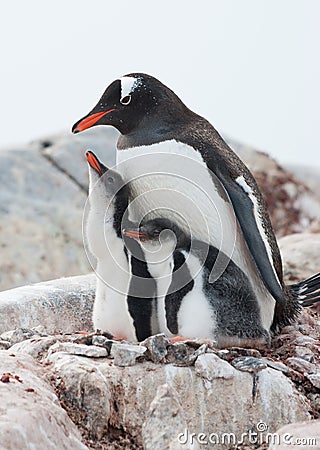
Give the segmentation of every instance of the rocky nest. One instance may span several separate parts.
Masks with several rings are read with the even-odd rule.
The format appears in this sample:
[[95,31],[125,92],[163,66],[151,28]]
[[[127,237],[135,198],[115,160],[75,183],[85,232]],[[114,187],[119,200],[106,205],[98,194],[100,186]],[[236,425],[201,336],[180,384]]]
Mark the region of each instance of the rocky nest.
[[[283,329],[281,334],[274,338],[272,348],[263,350],[238,348],[216,349],[212,341],[188,341],[171,343],[164,335],[153,336],[138,344],[114,340],[111,335],[91,333],[58,334],[48,335],[42,327],[27,329],[20,328],[2,334],[0,338],[0,371],[1,407],[6,409],[6,420],[0,420],[0,435],[4,437],[3,448],[29,448],[33,441],[37,443],[35,448],[51,448],[52,442],[57,448],[140,449],[192,448],[190,443],[181,447],[178,435],[204,432],[208,437],[212,432],[221,437],[223,433],[233,433],[240,438],[241,434],[250,431],[255,434],[264,423],[267,431],[273,433],[280,427],[291,422],[309,421],[310,431],[320,414],[320,326],[315,312],[308,310],[303,312],[297,324]],[[241,445],[230,443],[229,448],[268,448],[262,443],[245,442]],[[14,447],[12,441],[11,428],[16,428]],[[16,413],[19,404],[19,428]],[[220,443],[214,448],[227,448]],[[57,420],[61,431],[57,433]]]

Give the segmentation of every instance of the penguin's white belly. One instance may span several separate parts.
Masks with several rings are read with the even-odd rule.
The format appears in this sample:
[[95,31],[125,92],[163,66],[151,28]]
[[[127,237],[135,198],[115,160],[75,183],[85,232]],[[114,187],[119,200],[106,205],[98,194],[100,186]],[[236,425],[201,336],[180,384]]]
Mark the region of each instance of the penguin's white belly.
[[141,244],[144,251],[144,255],[146,259],[148,267],[148,271],[155,281],[157,288],[157,312],[156,312],[159,330],[159,332],[163,333],[170,337],[174,336],[167,327],[165,305],[165,298],[172,280],[173,260],[172,254],[174,249],[174,241],[172,244],[159,246],[155,249],[148,247],[143,243]]
[[129,182],[133,199],[130,204],[130,219],[140,222],[145,216],[149,219],[159,216],[173,218],[181,228],[193,237],[209,243],[220,249],[226,254],[230,256],[234,253],[234,243],[237,238],[237,224],[233,209],[226,195],[220,196],[224,189],[217,178],[215,183],[200,153],[189,146],[173,140],[156,144],[118,151],[118,162],[117,167],[126,182]]
[[99,258],[96,269],[97,277],[97,283],[96,296],[93,309],[93,320],[94,328],[110,332],[115,335],[126,338],[130,340],[137,340],[132,318],[128,309],[127,297],[131,276],[129,263],[124,252],[123,243],[121,238],[116,237],[115,232],[106,233],[106,248],[109,250],[105,254],[104,258]]
[[196,256],[189,254],[184,254],[187,259],[187,264],[194,281],[193,289],[186,294],[182,301],[178,314],[178,334],[187,338],[205,338],[214,339],[214,332],[216,328],[216,323],[214,311],[213,311],[209,300],[206,296],[203,289],[203,273],[201,269],[201,263]]

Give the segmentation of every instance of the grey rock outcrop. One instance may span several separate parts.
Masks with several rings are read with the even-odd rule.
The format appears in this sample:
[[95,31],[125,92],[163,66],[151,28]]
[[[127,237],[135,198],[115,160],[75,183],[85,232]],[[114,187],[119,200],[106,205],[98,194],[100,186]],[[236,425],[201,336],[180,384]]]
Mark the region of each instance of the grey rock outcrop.
[[61,407],[58,399],[53,390],[40,376],[43,370],[37,362],[30,356],[21,354],[12,355],[5,351],[0,351],[0,394],[1,398],[0,415],[0,447],[4,450],[42,450],[46,449],[51,450],[88,450],[88,447],[83,444],[80,432],[68,416],[65,410]]
[[95,274],[67,278],[46,282],[40,283],[30,286],[26,286],[0,292],[0,334],[16,328],[23,328],[30,329],[38,326],[42,326],[44,331],[49,334],[53,334],[61,332],[74,332],[84,330],[88,331],[92,329],[91,314],[95,290]]
[[21,148],[1,149],[0,154],[0,183],[1,187],[0,200],[0,246],[1,250],[0,273],[0,290],[55,278],[86,273],[91,269],[83,249],[82,234],[82,222],[83,210],[87,197],[87,168],[84,154],[86,149],[91,147],[109,163],[113,163],[115,159],[115,132],[103,129],[85,132],[77,137],[67,133],[45,138]]

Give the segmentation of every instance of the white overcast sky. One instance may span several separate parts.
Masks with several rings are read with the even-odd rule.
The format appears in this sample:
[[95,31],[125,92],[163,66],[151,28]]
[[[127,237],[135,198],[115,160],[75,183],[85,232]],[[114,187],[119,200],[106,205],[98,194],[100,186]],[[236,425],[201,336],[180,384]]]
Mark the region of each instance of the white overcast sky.
[[219,131],[235,139],[269,152],[279,160],[320,165],[319,120],[320,95],[320,1],[316,0],[125,0],[120,1],[94,0],[57,0],[50,2],[39,0],[17,1],[2,3],[0,20],[1,70],[0,96],[1,100],[1,122],[0,147],[23,143],[44,135],[67,130],[93,107],[107,85],[123,74],[139,71],[154,75],[174,90],[190,108],[209,119]]

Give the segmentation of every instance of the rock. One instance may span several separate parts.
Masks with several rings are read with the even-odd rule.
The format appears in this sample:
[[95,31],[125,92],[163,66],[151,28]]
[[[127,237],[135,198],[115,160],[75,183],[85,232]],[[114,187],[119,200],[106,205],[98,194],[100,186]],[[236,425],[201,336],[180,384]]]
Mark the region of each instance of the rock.
[[319,389],[320,389],[320,372],[313,374],[307,374],[307,377],[312,384],[314,386]]
[[187,423],[176,393],[167,383],[158,387],[156,396],[153,400],[147,413],[145,422],[143,423],[142,430],[143,448],[146,450],[162,450],[166,449],[175,450],[194,450],[199,448],[197,445],[187,446],[178,441],[183,441],[180,435],[180,440],[177,431],[182,430],[180,434],[189,434],[187,427]]
[[[317,340],[310,336],[302,335],[298,336],[297,336],[295,340],[294,339],[293,344],[300,346],[300,345],[316,344],[320,343]],[[304,328],[304,331],[308,332],[309,330],[309,328]],[[299,329],[301,329],[301,325],[299,325]],[[305,327],[307,327],[307,324],[305,324]],[[302,347],[298,347],[300,348]]]
[[50,347],[57,342],[58,338],[54,336],[47,336],[49,337],[36,338],[23,341],[13,345],[10,349],[10,353],[22,353],[27,354],[31,356],[36,359],[43,357],[47,352]]
[[11,345],[9,341],[4,340],[0,340],[0,350],[4,350],[8,349]]
[[159,335],[150,336],[140,344],[147,348],[146,357],[152,361],[156,363],[164,362],[164,360],[167,354],[167,348],[170,343],[168,339],[162,334],[157,334]]
[[311,349],[299,346],[296,346],[294,349],[295,356],[296,356],[305,360],[312,363],[314,360],[314,354],[312,350]]
[[208,354],[200,355],[197,359],[195,363],[195,374],[211,382],[214,379],[222,378],[228,380],[234,378],[236,375],[236,370],[227,362],[223,360],[214,354]]
[[117,343],[114,343],[111,348],[110,356],[114,358],[114,365],[122,367],[134,365],[139,357],[143,356],[147,349],[147,348],[141,345],[133,345]]
[[87,273],[91,270],[83,248],[82,229],[83,209],[87,196],[87,188],[88,182],[87,165],[84,154],[86,149],[91,148],[109,165],[114,165],[115,159],[117,132],[111,128],[103,127],[74,136],[69,131],[53,136],[47,136],[21,148],[1,149],[0,154],[0,166],[5,169],[0,172],[0,183],[2,187],[0,195],[0,245],[2,258],[0,264],[0,290],[50,279]]
[[[76,332],[76,334],[65,333],[65,335],[70,335],[69,341],[70,340],[75,343],[90,345],[93,344],[93,339],[96,337],[100,337],[112,340],[113,336],[109,333],[105,332],[102,333],[94,331],[95,332],[91,332],[79,331],[81,332]],[[95,342],[99,342],[99,339],[98,341]]]
[[276,370],[278,370],[284,373],[286,373],[290,370],[289,369],[286,365],[282,363],[277,361],[273,361],[267,358],[261,358],[261,362],[266,364],[268,366]]
[[317,371],[317,366],[314,364],[309,362],[304,359],[296,357],[289,357],[291,358],[287,358],[286,363],[288,366],[297,371],[303,374],[309,374],[316,373]]
[[306,422],[298,423],[293,423],[285,426],[279,429],[276,434],[274,438],[276,442],[269,445],[269,450],[290,450],[305,449],[320,450],[320,420],[314,420]]
[[111,348],[114,343],[116,343],[116,341],[110,339],[102,335],[96,335],[92,337],[92,344],[98,346],[104,347],[107,351],[108,354],[110,354]]
[[30,356],[20,354],[13,357],[6,351],[0,351],[0,374],[8,373],[8,382],[0,382],[1,405],[0,410],[0,424],[1,448],[7,450],[26,449],[41,450],[45,449],[78,450],[89,450],[81,441],[81,435],[65,411],[60,405],[58,400],[51,387],[39,376],[42,371],[40,366]]
[[58,342],[50,347],[49,351],[49,355],[56,352],[65,352],[69,354],[74,355],[84,356],[92,358],[100,358],[107,357],[108,353],[105,348],[99,347],[92,345],[77,344],[70,342]]
[[5,332],[1,334],[1,339],[8,341],[10,345],[12,345],[26,340],[32,338],[30,337],[39,336],[38,332],[34,329],[22,328],[19,328]]
[[206,344],[201,345],[197,350],[191,346],[181,342],[169,346],[167,350],[167,354],[165,359],[166,363],[170,363],[181,367],[193,365],[196,360],[200,355],[205,353],[207,346]]
[[46,159],[42,156],[40,151],[27,146],[27,148],[4,151],[0,151],[0,166],[5,169],[0,171],[0,183],[2,187],[0,197],[0,245],[2,258],[0,264],[0,289],[6,289],[17,286],[66,275],[73,275],[90,271],[83,249],[81,230],[83,208],[86,198],[86,193],[67,176],[57,169]]
[[302,181],[315,193],[320,192],[320,173],[317,165],[311,166],[291,163],[293,164],[286,163],[284,168],[295,175],[297,179]]
[[92,329],[91,314],[95,292],[95,274],[82,276],[66,278],[51,281],[0,292],[0,333],[19,328],[30,328],[41,325],[48,335],[63,332],[73,332],[85,329],[88,330]]
[[263,361],[260,359],[253,357],[243,356],[245,357],[240,357],[233,359],[232,364],[236,369],[240,370],[245,372],[256,373],[266,368],[267,364]]
[[[253,396],[253,378],[251,374],[236,370],[231,366],[226,369],[227,362],[220,360],[219,364],[223,367],[221,374],[226,376],[217,378],[210,376],[209,364],[215,371],[214,354],[200,355],[194,367],[178,367],[171,364],[156,364],[146,361],[127,367],[116,366],[108,359],[102,360],[85,358],[60,352],[50,353],[45,362],[51,363],[51,375],[60,397],[70,414],[76,409],[77,414],[74,418],[85,434],[96,440],[123,430],[137,447],[142,448],[142,425],[148,426],[148,412],[160,386],[166,384],[174,391],[184,414],[189,433],[213,432],[219,433],[230,432],[240,436],[244,429],[252,428],[260,421],[267,423],[271,432],[286,423],[309,419],[309,404],[297,391],[291,381],[280,372],[269,368],[261,371],[256,382],[254,400]],[[171,437],[172,428],[168,419],[168,433]],[[163,403],[175,402],[164,397]],[[212,362],[205,365],[208,358]],[[184,429],[176,432],[184,433]],[[229,379],[230,374],[235,375]]]
[[88,130],[84,133],[73,135],[69,132],[54,136],[40,139],[32,143],[32,148],[36,148],[40,150],[42,155],[51,162],[60,172],[64,173],[87,191],[88,187],[88,174],[87,163],[85,157],[85,151],[89,149],[93,150],[98,157],[103,161],[106,166],[110,168],[114,166],[116,162],[116,145],[119,134],[117,130],[111,127],[100,127],[95,129]]
[[227,361],[232,361],[235,357],[246,356],[257,358],[261,358],[261,354],[258,349],[253,349],[236,347],[232,347],[229,349],[225,349],[219,350],[216,352],[219,357]]
[[320,271],[320,233],[317,234],[305,233],[293,234],[280,238],[278,242],[283,259],[284,269],[284,273],[288,282],[296,282],[307,278]]

